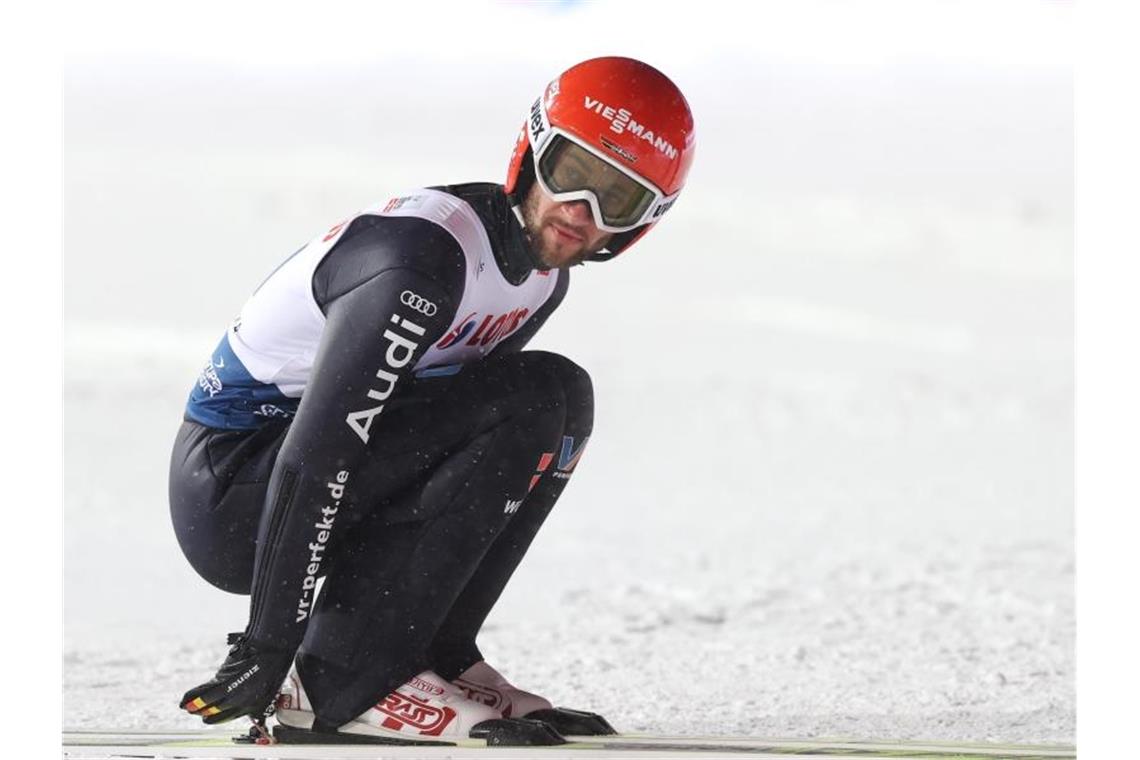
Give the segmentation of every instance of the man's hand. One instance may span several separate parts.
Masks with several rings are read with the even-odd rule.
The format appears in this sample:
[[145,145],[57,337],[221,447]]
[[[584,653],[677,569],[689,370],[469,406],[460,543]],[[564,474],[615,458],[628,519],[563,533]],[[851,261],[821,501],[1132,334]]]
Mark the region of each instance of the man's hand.
[[227,657],[213,679],[190,690],[183,697],[179,706],[191,713],[200,716],[206,724],[220,723],[245,715],[260,718],[274,698],[286,676],[292,660],[291,653],[265,649],[250,642],[241,634],[231,634],[228,641],[232,646]]

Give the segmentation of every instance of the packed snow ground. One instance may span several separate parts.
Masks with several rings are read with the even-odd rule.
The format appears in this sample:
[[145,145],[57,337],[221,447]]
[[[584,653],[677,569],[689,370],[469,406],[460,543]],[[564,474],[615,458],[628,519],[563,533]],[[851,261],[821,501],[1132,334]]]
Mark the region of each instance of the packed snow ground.
[[[597,394],[597,431],[573,481],[489,622],[480,643],[491,661],[517,683],[569,706],[599,710],[623,730],[673,733],[1072,742],[1074,735],[1073,471],[1071,129],[1050,88],[997,83],[985,92],[999,114],[977,105],[973,123],[898,126],[914,141],[931,129],[942,153],[910,150],[894,169],[876,174],[846,154],[866,157],[873,124],[854,124],[844,152],[835,138],[770,121],[765,173],[738,176],[746,145],[716,130],[719,110],[708,108],[706,133],[725,137],[701,152],[692,184],[672,215],[625,259],[577,270],[566,303],[533,345],[566,353],[592,372]],[[197,725],[175,709],[181,692],[210,675],[224,654],[224,634],[244,626],[246,600],[211,589],[188,569],[169,527],[165,490],[168,450],[196,372],[246,295],[280,258],[346,214],[412,184],[500,178],[518,104],[488,103],[496,122],[479,125],[446,155],[412,132],[382,141],[384,122],[373,113],[368,139],[337,121],[336,145],[311,144],[323,126],[289,111],[264,141],[252,106],[210,92],[156,94],[141,122],[104,130],[107,114],[131,104],[73,75],[68,104],[65,386],[65,727],[73,729],[184,729]],[[812,141],[836,154],[798,169],[777,146],[809,153]],[[1054,131],[1026,133],[1002,108],[1038,114]],[[962,166],[965,138],[1006,160]],[[783,113],[809,123],[801,94]],[[843,95],[828,91],[829,108],[841,113]]]

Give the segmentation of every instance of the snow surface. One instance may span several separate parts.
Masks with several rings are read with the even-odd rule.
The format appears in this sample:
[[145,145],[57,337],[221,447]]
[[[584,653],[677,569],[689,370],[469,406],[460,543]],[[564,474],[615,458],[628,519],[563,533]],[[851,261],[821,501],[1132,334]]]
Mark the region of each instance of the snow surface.
[[[533,345],[565,353],[591,371],[597,392],[597,429],[576,476],[480,637],[484,652],[510,679],[563,705],[598,710],[623,730],[671,733],[1047,742],[1074,740],[1072,169],[1071,82],[1066,75],[990,77],[954,70],[835,80],[760,68],[750,74],[765,86],[762,142],[732,127],[734,96],[687,69],[703,140],[691,184],[670,217],[627,257],[578,270],[566,303]],[[72,729],[188,729],[198,724],[175,709],[182,692],[211,674],[225,652],[224,634],[244,627],[247,600],[209,588],[184,562],[168,524],[165,488],[169,447],[196,372],[246,295],[283,256],[348,213],[413,184],[500,178],[516,119],[537,81],[502,70],[502,93],[454,96],[442,105],[468,113],[472,128],[447,143],[389,116],[427,106],[418,101],[344,103],[331,121],[320,106],[357,91],[369,72],[335,72],[284,83],[234,71],[164,71],[161,89],[139,69],[72,69],[67,82],[65,421],[65,727]]]

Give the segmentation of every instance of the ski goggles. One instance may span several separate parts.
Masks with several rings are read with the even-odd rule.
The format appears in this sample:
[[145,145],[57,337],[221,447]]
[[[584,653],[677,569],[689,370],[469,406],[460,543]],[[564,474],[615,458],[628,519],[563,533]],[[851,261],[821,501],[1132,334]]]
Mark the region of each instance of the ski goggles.
[[553,128],[535,152],[534,159],[537,178],[545,192],[558,202],[584,200],[590,205],[597,228],[612,233],[625,232],[654,221],[670,207],[675,197],[666,197],[661,190],[631,172],[590,146],[582,143],[561,129]]

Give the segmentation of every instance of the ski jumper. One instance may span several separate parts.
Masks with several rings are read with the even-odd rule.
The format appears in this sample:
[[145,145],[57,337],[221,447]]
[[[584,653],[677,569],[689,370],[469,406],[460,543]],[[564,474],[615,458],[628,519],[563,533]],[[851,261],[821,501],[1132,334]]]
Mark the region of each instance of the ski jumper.
[[593,398],[589,375],[564,356],[522,349],[565,297],[569,272],[537,270],[521,227],[500,185],[474,184],[411,191],[364,211],[309,242],[278,267],[249,298],[204,367],[190,395],[171,459],[170,511],[179,545],[195,570],[216,587],[252,596],[246,636],[266,648],[292,652],[319,720],[334,727],[352,719],[415,673],[431,668],[450,680],[482,658],[474,637],[565,486],[592,430]]

